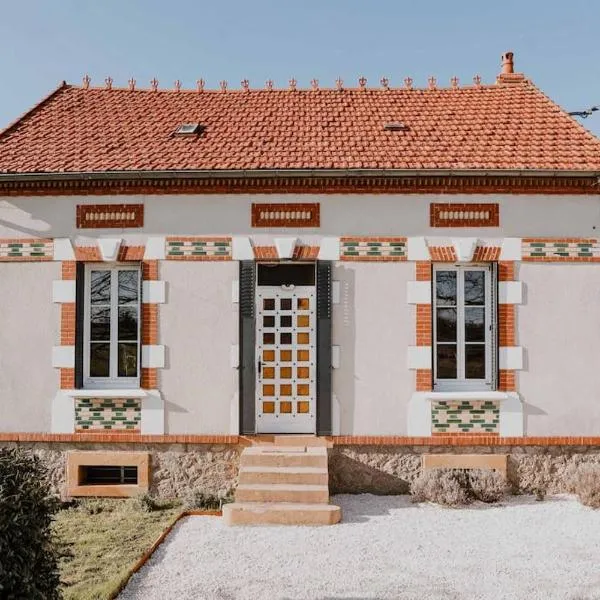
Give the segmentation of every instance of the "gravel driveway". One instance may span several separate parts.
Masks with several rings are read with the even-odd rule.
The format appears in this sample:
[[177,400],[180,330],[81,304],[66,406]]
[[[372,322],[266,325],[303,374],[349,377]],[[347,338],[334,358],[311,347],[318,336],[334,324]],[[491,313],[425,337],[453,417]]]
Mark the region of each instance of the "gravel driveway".
[[528,497],[513,497],[499,506],[478,506],[465,509],[445,509],[431,505],[412,505],[408,497],[344,496],[331,499],[343,508],[343,523],[328,527],[225,527],[218,517],[191,517],[181,520],[150,560],[132,579],[119,598],[123,600],[251,600],[333,599],[354,600],[396,599],[435,600],[473,599],[548,600],[554,599],[585,600],[600,599],[600,510],[594,511],[565,496],[537,502]]

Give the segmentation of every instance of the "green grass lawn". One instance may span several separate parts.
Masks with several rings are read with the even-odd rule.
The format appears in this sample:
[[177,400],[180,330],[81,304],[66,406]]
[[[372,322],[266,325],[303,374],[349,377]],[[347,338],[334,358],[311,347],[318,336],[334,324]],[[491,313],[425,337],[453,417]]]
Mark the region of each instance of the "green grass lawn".
[[53,528],[53,533],[59,552],[62,589],[65,600],[98,600],[110,598],[112,593],[127,576],[129,570],[182,510],[182,508],[169,506],[146,513],[136,500],[87,500],[57,513]]

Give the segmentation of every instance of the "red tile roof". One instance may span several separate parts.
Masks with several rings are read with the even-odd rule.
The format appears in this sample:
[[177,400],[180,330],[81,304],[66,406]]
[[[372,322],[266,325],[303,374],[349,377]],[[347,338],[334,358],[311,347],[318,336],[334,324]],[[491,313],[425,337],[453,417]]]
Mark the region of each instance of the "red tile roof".
[[[82,88],[65,84],[0,135],[0,173],[41,173],[118,171],[300,169],[452,169],[477,170],[506,169],[600,171],[600,142],[528,81],[514,73],[496,84],[440,89],[368,89],[180,91]],[[173,136],[178,124],[198,122],[206,128],[200,136]],[[385,123],[402,123],[406,130],[385,130]]]

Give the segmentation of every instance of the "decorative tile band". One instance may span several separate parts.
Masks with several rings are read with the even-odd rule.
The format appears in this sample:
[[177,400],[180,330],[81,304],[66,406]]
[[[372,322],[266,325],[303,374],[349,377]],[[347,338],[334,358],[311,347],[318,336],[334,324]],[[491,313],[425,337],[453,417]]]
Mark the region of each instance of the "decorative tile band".
[[139,399],[109,399],[77,398],[75,405],[75,431],[121,431],[134,432],[140,430],[141,418],[141,404]]
[[596,239],[582,239],[572,238],[546,239],[524,238],[522,241],[522,261],[551,261],[555,262],[566,261],[581,261],[585,262],[594,261],[600,261],[600,240]]
[[213,238],[191,237],[168,237],[166,240],[166,258],[170,260],[231,260],[232,254],[232,242],[231,238]]
[[500,402],[491,400],[483,401],[436,401],[431,403],[432,419],[432,434],[444,433],[448,434],[459,433],[468,433],[472,434],[485,433],[499,433]]
[[357,260],[358,261],[402,261],[407,260],[407,240],[405,237],[383,238],[359,238],[343,237],[340,241],[340,259],[347,261]]
[[14,239],[6,240],[0,240],[0,261],[24,261],[47,260],[52,260],[54,252],[54,245],[52,240],[46,239]]

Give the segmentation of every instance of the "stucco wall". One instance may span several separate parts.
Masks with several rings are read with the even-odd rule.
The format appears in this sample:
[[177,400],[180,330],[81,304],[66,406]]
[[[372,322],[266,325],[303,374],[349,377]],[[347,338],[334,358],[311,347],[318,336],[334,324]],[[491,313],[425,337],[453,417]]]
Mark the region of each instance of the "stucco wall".
[[407,369],[407,346],[414,344],[414,308],[406,303],[407,281],[415,279],[414,263],[337,263],[333,270],[333,279],[340,281],[341,295],[340,304],[333,305],[333,344],[340,346],[341,357],[340,368],[333,371],[333,391],[339,403],[341,418],[341,434],[366,435],[406,435],[406,419],[407,405],[414,388],[414,372]]
[[[237,195],[209,194],[205,195],[165,195],[105,196],[19,197],[0,201],[0,238],[23,237],[73,237],[86,238],[86,233],[75,229],[75,212],[77,204],[143,203],[145,207],[144,229],[124,231],[125,238],[133,243],[149,234],[216,235],[249,235],[268,236],[275,232],[299,235],[302,239],[317,235],[382,235],[433,236],[524,237],[564,236],[571,237],[594,237],[600,227],[600,196],[520,195],[407,195],[395,194],[313,195],[301,194]],[[303,228],[299,231],[251,229],[250,207],[253,202],[321,202],[321,227],[317,229]],[[480,203],[500,203],[500,228],[433,229],[429,227],[429,206],[431,202]],[[92,235],[116,236],[119,229],[93,230]],[[564,219],[564,206],[569,206],[569,220]],[[10,223],[18,224],[18,228],[11,228]]]
[[230,359],[231,345],[238,342],[238,305],[232,302],[232,282],[238,278],[238,262],[178,262],[164,261],[160,268],[160,278],[167,282],[167,302],[161,306],[159,322],[160,332],[160,343],[166,345],[167,359],[166,369],[160,369],[159,384],[165,403],[166,433],[222,434],[230,432],[231,408],[237,389],[237,370],[231,367]]
[[50,432],[51,404],[59,384],[58,371],[52,367],[52,347],[59,343],[59,307],[52,303],[52,281],[60,278],[60,263],[48,262],[20,262],[16,263],[0,263],[0,284],[2,292],[0,296],[0,431]]
[[525,303],[518,308],[517,318],[518,342],[525,350],[525,369],[519,373],[518,387],[525,403],[526,435],[600,435],[600,264],[559,264],[521,263],[517,277],[525,283]]

